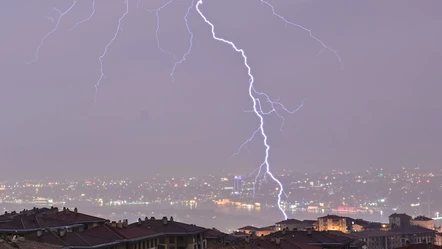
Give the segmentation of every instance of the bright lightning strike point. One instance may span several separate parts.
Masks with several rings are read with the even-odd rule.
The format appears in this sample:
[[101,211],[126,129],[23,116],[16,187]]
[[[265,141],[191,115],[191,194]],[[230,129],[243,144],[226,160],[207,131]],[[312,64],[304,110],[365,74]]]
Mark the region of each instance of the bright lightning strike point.
[[267,141],[267,136],[264,129],[264,118],[262,114],[258,111],[257,107],[258,103],[257,99],[254,95],[255,92],[254,87],[254,77],[251,72],[251,68],[248,64],[248,60],[244,50],[239,48],[231,41],[220,38],[216,36],[215,29],[214,25],[206,18],[199,8],[200,5],[203,4],[203,0],[198,0],[196,5],[196,9],[200,15],[204,20],[211,28],[212,35],[213,39],[224,43],[229,45],[237,52],[241,54],[244,60],[244,64],[247,69],[247,71],[249,78],[249,95],[253,102],[253,109],[260,121],[260,127],[259,129],[263,138],[263,143],[265,147],[265,156],[263,164],[260,168],[265,167],[265,174],[270,176],[279,186],[278,196],[278,201],[277,203],[278,207],[287,220],[287,215],[285,211],[281,205],[281,196],[283,193],[283,184],[270,172],[269,155],[270,147]]
[[99,55],[100,69],[100,76],[96,84],[95,85],[95,94],[94,103],[95,105],[97,100],[98,94],[98,89],[100,84],[104,77],[103,64],[103,59],[107,54],[108,49],[115,40],[117,37],[121,29],[121,24],[123,20],[129,12],[129,4],[128,0],[123,1],[126,5],[126,10],[123,15],[119,18],[118,23],[118,25],[115,33],[113,37],[105,47],[104,50],[103,54],[100,56]]

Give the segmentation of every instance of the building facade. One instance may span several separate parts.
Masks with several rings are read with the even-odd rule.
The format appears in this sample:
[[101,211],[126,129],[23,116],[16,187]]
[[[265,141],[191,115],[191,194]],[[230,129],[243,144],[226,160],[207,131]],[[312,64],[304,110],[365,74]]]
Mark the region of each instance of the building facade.
[[435,236],[435,243],[433,244],[440,246],[442,246],[442,233],[436,233]]
[[435,222],[433,219],[423,216],[417,216],[411,221],[412,225],[423,227],[425,228],[434,230],[435,228]]
[[320,217],[318,219],[318,230],[321,231],[340,231],[346,233],[348,230],[347,223],[347,219],[348,218],[335,215],[326,215],[328,216]]
[[294,219],[289,219],[285,220],[275,223],[275,230],[278,231],[284,230],[293,231],[297,230],[301,231],[305,231],[310,229],[313,230],[313,225],[309,224],[311,223],[306,223],[302,221]]
[[412,222],[412,217],[404,213],[402,214],[395,213],[389,216],[389,223],[392,229],[393,228],[403,228],[411,226]]
[[373,230],[366,230],[368,231],[357,232],[352,234],[353,236],[366,243],[367,248],[370,249],[394,249],[399,247],[402,246],[402,237],[401,235],[397,233],[378,230],[379,231]]
[[243,180],[241,176],[235,176],[234,179],[233,193],[237,195],[240,195],[242,193],[243,187]]
[[436,232],[437,231],[418,226],[408,226],[410,227],[400,228],[392,228],[390,231],[401,235],[401,246],[405,246],[408,244],[434,244],[435,242],[435,238]]

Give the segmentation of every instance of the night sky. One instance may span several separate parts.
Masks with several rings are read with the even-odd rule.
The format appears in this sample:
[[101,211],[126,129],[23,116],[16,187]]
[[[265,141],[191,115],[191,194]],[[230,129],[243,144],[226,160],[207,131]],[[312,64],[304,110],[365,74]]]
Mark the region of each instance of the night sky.
[[[97,102],[94,106],[95,85],[100,75],[98,58],[114,34],[125,5],[123,0],[97,0],[95,17],[70,32],[71,27],[92,13],[92,1],[81,0],[61,21],[59,29],[45,40],[36,63],[26,64],[33,59],[41,38],[55,26],[46,17],[53,6],[65,11],[73,2],[66,0],[11,1],[3,0],[0,4],[0,161],[2,173],[11,177],[84,177],[93,175],[128,176],[150,176],[156,174],[181,174],[190,175],[222,172],[242,175],[254,170],[264,158],[262,140],[259,136],[235,158],[229,159],[258,127],[259,121],[253,113],[243,112],[252,108],[252,102],[248,95],[248,75],[241,56],[227,45],[212,39],[210,28],[193,8],[189,16],[189,25],[194,34],[193,48],[186,61],[177,68],[174,83],[169,75],[174,64],[173,57],[158,50],[156,36],[156,14],[145,10],[159,7],[166,2],[156,0],[142,1],[138,12],[135,0],[130,1],[130,11],[122,24],[122,30],[103,60],[105,77],[100,86]],[[313,172],[332,169],[351,170],[379,167],[389,169],[418,166],[439,170],[442,159],[442,83],[442,32],[442,1],[273,1],[276,11],[290,20],[308,28],[329,47],[338,50],[343,62],[343,69],[334,54],[326,50],[319,54],[323,47],[300,28],[289,26],[273,15],[271,9],[257,0],[206,0],[200,9],[215,24],[217,34],[245,50],[255,78],[257,90],[268,93],[271,98],[278,99],[290,109],[296,109],[304,99],[304,105],[295,115],[286,115],[282,133],[279,129],[282,121],[276,116],[267,116],[266,127],[272,148],[270,161],[277,172],[285,168],[301,172]],[[188,49],[190,39],[183,19],[191,0],[177,0],[161,11],[159,36],[162,48],[181,57]]]

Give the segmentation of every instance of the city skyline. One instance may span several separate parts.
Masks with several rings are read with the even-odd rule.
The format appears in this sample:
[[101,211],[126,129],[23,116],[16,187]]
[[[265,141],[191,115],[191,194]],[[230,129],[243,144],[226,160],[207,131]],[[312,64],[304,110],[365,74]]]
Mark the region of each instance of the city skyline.
[[[58,179],[53,178],[18,181],[7,179],[0,179],[0,206],[5,210],[29,208],[33,205],[51,205],[75,207],[92,212],[112,214],[118,217],[121,213],[135,215],[142,213],[163,213],[167,215],[180,213],[179,218],[184,217],[198,219],[205,215],[203,222],[220,216],[237,217],[232,222],[253,217],[258,218],[262,213],[266,213],[266,218],[277,219],[282,216],[275,205],[275,183],[268,179],[255,185],[253,176],[239,176],[231,174],[187,177],[183,176],[167,177],[159,175],[149,176],[141,176],[134,178],[122,177],[112,178],[103,176],[89,177],[85,179],[76,179],[72,178]],[[403,169],[399,171],[385,171],[381,169],[374,169],[356,172],[329,171],[312,174],[302,174],[287,172],[276,175],[286,187],[282,205],[291,218],[305,218],[322,213],[346,214],[354,218],[367,218],[374,221],[384,221],[386,214],[394,212],[404,212],[414,216],[425,215],[436,219],[442,212],[439,208],[442,202],[437,198],[442,190],[442,171],[433,172],[422,169]],[[218,218],[217,222],[225,223],[224,218]]]

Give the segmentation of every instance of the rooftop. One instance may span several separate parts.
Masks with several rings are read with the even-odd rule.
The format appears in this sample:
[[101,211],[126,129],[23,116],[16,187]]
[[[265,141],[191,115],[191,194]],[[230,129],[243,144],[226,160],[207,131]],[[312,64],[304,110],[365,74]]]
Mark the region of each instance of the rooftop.
[[43,243],[33,241],[21,240],[14,242],[12,242],[9,237],[7,240],[0,239],[0,249],[14,249],[18,248],[25,249],[60,249],[63,247],[62,246]]
[[159,233],[170,235],[174,234],[175,235],[195,234],[199,233],[204,232],[208,229],[198,226],[191,224],[187,224],[175,221],[174,221],[172,217],[168,220],[166,216],[161,219],[156,219],[153,217],[149,219],[145,218],[147,219],[143,220],[139,219],[139,221],[135,223],[130,224],[127,229],[131,229],[134,231],[138,229],[147,229]]
[[255,231],[259,228],[252,226],[248,226],[250,225],[246,226],[236,229],[239,230],[248,230]]
[[274,233],[265,237],[280,237],[292,242],[298,242],[305,243],[311,245],[330,245],[330,244],[334,245],[339,244],[344,245],[352,243],[354,240],[345,236],[339,235],[335,233],[326,232],[312,231],[288,231],[286,232],[281,231]]
[[317,220],[303,220],[303,224],[304,223],[311,225],[315,225],[313,224],[317,223]]
[[213,228],[211,229],[206,230],[205,234],[205,238],[210,239],[215,239],[224,238],[228,236],[228,234],[222,232],[216,229]]
[[124,238],[112,229],[112,227],[108,225],[103,225],[79,232],[68,232],[62,231],[58,232],[52,231],[44,231],[40,234],[32,234],[25,236],[29,240],[34,241],[42,243],[52,244],[62,246],[89,246],[87,247],[102,245],[115,245],[123,242],[125,238]]
[[115,227],[111,227],[107,225],[105,227],[111,230],[120,236],[125,239],[136,240],[140,240],[138,239],[153,237],[158,236],[163,234],[160,232],[155,231],[148,227],[147,226],[137,225],[131,224],[133,225],[129,225],[126,227],[119,228]]
[[393,232],[403,233],[407,234],[407,233],[411,234],[422,233],[435,233],[435,231],[430,229],[425,228],[420,226],[409,226],[407,227],[402,227],[404,228],[399,227],[391,229],[390,231]]
[[42,228],[53,227],[71,227],[75,225],[73,223],[45,216],[37,216],[36,214],[30,215],[25,215],[21,214],[8,220],[0,223],[0,231],[6,232],[11,231],[24,232],[31,231],[35,231]]
[[401,214],[395,213],[392,214],[388,217],[395,218],[411,218],[411,216],[410,216],[405,213]]
[[320,249],[320,247],[316,246],[309,245],[305,243],[290,241],[283,238],[257,238],[253,239],[248,240],[250,241],[243,240],[235,242],[230,245],[222,247],[220,248],[238,248],[238,247],[242,248],[242,247],[266,249]]
[[302,221],[295,219],[288,219],[275,223],[278,224],[299,224],[303,223]]
[[429,221],[433,220],[433,219],[423,216],[418,216],[414,218],[414,220],[419,221]]
[[273,225],[271,226],[269,226],[258,228],[257,231],[273,231],[275,230],[275,226]]
[[347,217],[340,216],[336,215],[332,215],[328,214],[325,216],[317,218],[320,219],[340,219],[344,218],[346,219]]
[[81,223],[103,223],[109,220],[81,213],[80,214],[76,208],[72,211],[67,208],[68,209],[63,209],[62,211],[53,213],[48,215],[48,217],[51,217],[60,220],[78,224]]
[[382,237],[398,235],[400,234],[397,232],[388,231],[376,230],[368,230],[364,231],[352,233],[352,236],[359,238],[367,238],[378,237]]

